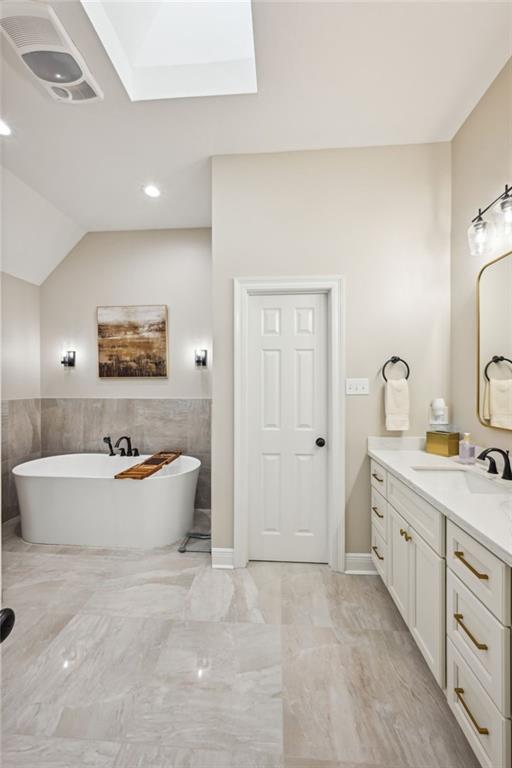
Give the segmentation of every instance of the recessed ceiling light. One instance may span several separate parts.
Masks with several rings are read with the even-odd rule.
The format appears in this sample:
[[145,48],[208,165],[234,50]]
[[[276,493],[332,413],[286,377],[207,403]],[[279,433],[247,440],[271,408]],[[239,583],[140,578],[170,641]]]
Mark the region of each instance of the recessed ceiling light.
[[149,184],[144,187],[144,193],[149,197],[154,198],[158,198],[161,194],[160,190],[156,185],[152,184]]
[[7,136],[11,135],[12,132],[10,128],[4,121],[0,119],[0,136]]

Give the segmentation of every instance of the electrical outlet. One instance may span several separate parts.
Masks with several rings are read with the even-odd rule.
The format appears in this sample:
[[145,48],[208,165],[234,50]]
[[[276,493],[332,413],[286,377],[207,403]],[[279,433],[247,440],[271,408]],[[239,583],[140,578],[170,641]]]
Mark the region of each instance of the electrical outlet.
[[346,378],[346,395],[369,395],[369,378]]

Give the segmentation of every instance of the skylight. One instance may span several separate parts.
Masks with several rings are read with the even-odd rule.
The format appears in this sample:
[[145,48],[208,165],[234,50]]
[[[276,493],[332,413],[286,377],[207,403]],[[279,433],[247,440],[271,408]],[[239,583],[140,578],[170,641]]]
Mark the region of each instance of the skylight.
[[172,98],[255,93],[257,88],[251,8],[250,0],[227,1],[211,0],[162,0],[158,1],[136,0],[81,0],[83,6],[132,101]]

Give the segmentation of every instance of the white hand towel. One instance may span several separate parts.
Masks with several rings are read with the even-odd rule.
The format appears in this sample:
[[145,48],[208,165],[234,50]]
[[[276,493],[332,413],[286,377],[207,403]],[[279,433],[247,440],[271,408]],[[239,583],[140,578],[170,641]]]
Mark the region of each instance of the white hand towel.
[[386,429],[389,431],[402,431],[409,430],[409,388],[406,379],[391,379],[386,382],[385,395]]
[[490,397],[490,422],[491,426],[507,429],[512,429],[512,379],[505,379],[501,380],[495,379],[491,379],[489,383]]

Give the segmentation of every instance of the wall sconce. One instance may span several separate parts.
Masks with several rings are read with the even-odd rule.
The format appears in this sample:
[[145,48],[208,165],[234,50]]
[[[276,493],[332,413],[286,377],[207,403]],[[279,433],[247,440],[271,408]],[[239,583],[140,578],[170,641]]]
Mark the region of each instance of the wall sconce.
[[76,357],[76,351],[68,350],[63,356],[61,360],[61,364],[65,367],[75,367]]
[[207,349],[195,349],[195,363],[196,367],[207,367]]

